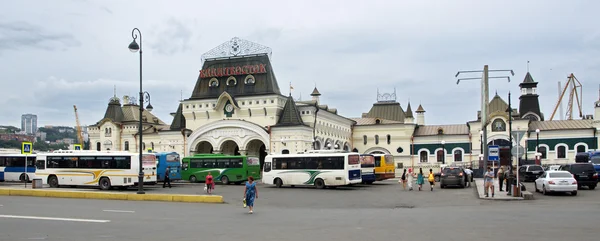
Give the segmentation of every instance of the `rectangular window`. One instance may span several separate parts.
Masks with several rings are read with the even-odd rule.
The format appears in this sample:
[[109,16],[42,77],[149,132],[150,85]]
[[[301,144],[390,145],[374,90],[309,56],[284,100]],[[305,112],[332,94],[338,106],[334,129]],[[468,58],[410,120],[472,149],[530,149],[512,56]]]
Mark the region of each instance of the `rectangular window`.
[[243,168],[243,159],[241,158],[236,158],[234,159],[230,159],[230,167],[233,168]]
[[375,167],[380,167],[381,165],[381,156],[376,156],[374,157],[375,161]]
[[385,163],[388,165],[393,165],[394,163],[394,157],[391,155],[385,155]]
[[43,160],[37,160],[36,163],[36,168],[40,170],[46,169],[45,168],[45,161]]
[[266,162],[264,166],[264,172],[270,172],[271,170],[271,162]]
[[0,157],[0,167],[2,167],[6,165],[6,157]]
[[356,165],[360,163],[360,160],[359,155],[349,155],[348,158],[348,165]]

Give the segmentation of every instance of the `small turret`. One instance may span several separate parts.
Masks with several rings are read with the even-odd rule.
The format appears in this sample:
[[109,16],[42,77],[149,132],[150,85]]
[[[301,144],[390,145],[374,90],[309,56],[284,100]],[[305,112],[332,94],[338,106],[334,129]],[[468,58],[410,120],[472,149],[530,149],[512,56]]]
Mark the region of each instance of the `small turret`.
[[317,88],[315,87],[312,93],[311,92],[312,100],[317,102],[318,105],[319,103],[319,96],[321,95]]
[[416,111],[417,115],[417,125],[425,125],[425,119],[424,115],[425,111],[421,104]]
[[407,106],[407,108],[405,112],[405,120],[404,122],[408,124],[413,124],[414,122],[414,118],[410,102],[409,102]]

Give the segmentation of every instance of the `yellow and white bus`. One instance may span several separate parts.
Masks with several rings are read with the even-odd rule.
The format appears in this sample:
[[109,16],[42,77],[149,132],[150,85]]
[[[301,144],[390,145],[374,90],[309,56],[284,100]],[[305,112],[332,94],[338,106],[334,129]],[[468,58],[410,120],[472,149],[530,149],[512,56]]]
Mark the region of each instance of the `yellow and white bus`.
[[[63,185],[72,186],[96,186],[103,190],[108,190],[114,187],[126,188],[137,184],[139,172],[139,153],[105,151],[71,150],[61,150],[48,153],[38,154],[36,160],[36,177],[42,179],[43,184],[48,184],[52,187],[56,188]],[[144,153],[142,157],[144,176],[144,183],[156,184],[157,180],[156,169],[156,156],[152,153]]]

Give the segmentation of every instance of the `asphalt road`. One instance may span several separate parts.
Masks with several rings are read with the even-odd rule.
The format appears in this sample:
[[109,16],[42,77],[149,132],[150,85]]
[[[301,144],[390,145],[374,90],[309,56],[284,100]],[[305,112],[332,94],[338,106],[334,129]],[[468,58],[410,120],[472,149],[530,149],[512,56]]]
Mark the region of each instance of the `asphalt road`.
[[[83,240],[87,241],[104,240],[322,240],[396,240],[401,239],[450,240],[597,240],[597,220],[600,204],[591,200],[598,192],[594,190],[585,195],[571,197],[566,205],[562,196],[552,197],[543,200],[510,202],[486,201],[476,199],[473,188],[459,189],[436,189],[432,191],[402,191],[400,186],[393,182],[383,184],[345,188],[318,190],[310,188],[287,188],[279,189],[259,186],[260,199],[257,200],[255,214],[249,214],[241,206],[242,186],[217,186],[216,192],[225,196],[228,204],[205,204],[91,200],[0,196],[0,240]],[[201,185],[182,185],[165,191],[178,191],[201,189]]]

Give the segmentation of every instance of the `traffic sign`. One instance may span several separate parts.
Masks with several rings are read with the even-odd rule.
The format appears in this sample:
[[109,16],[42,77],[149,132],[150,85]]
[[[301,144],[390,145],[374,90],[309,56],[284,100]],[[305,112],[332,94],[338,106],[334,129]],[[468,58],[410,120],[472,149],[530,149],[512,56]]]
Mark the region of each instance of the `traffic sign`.
[[80,144],[74,144],[73,147],[74,145],[74,150],[82,150],[82,145]]
[[521,140],[524,136],[526,132],[527,131],[522,131],[516,130],[518,131],[512,131],[512,135],[515,142],[516,143],[520,143]]
[[33,146],[31,142],[22,142],[22,154],[32,154],[33,148]]
[[488,146],[488,159],[491,161],[498,161],[499,159],[499,146],[497,145],[492,145]]
[[519,145],[520,146],[514,146],[512,149],[512,153],[511,151],[512,156],[518,158],[522,157],[525,153],[525,149],[524,147]]

